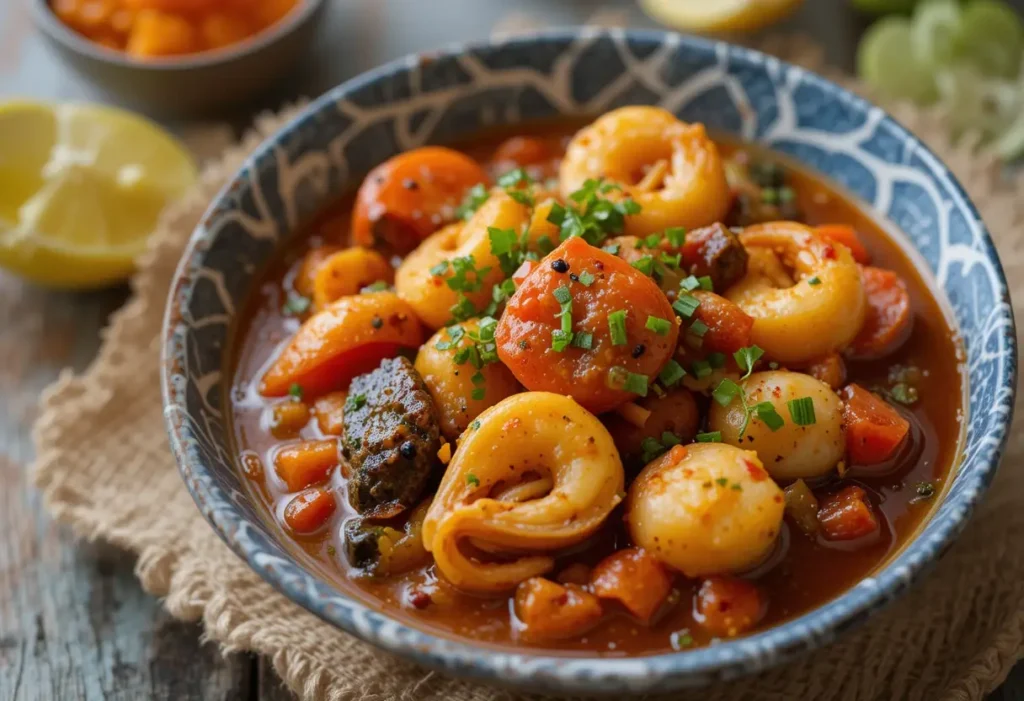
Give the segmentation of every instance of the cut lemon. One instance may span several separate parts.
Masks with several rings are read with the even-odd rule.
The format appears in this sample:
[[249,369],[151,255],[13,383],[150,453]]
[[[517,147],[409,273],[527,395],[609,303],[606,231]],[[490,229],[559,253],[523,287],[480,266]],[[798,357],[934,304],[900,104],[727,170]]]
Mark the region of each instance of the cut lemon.
[[677,29],[696,32],[755,31],[781,19],[802,4],[803,0],[641,0],[642,7],[655,20]]
[[196,180],[196,169],[187,151],[163,130],[140,117],[112,108],[89,105],[55,105],[27,102],[0,103],[0,266],[41,284],[67,288],[96,287],[124,279],[132,272],[134,258],[144,250],[147,238],[166,204],[182,195]]

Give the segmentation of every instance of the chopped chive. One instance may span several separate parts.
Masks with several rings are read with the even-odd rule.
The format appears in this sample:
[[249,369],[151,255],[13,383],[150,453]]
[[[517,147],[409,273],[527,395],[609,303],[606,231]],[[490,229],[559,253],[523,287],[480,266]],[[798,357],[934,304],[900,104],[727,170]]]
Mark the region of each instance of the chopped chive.
[[683,318],[691,318],[701,303],[696,297],[688,294],[681,294],[672,305],[673,309]]
[[714,481],[720,486],[726,486],[728,483],[728,478],[724,477],[719,477],[721,478],[716,478]]
[[674,651],[679,651],[691,647],[694,643],[694,639],[687,628],[682,630],[673,632],[669,635],[670,640],[670,644]]
[[696,442],[704,443],[721,442],[722,438],[720,430],[711,432],[698,433],[695,438]]
[[684,290],[688,292],[695,290],[701,287],[700,281],[695,275],[691,275],[680,282],[680,287]]
[[568,287],[563,284],[556,289],[553,293],[557,301],[561,304],[565,304],[571,301],[571,293]]
[[646,255],[631,263],[631,266],[638,270],[646,275],[650,275],[653,273],[654,259],[651,255]]
[[698,319],[693,321],[689,328],[690,333],[699,338],[703,338],[710,328],[705,323]]
[[595,280],[595,276],[587,271],[585,271],[579,274],[578,281],[583,285],[588,287],[593,284]]
[[682,379],[686,374],[685,369],[675,360],[671,358],[659,374],[659,380],[667,387],[672,387]]
[[901,404],[909,406],[917,402],[919,398],[918,390],[914,386],[903,383],[896,383],[887,393],[891,399]]
[[665,230],[665,236],[673,248],[679,248],[683,246],[685,239],[686,229],[682,227],[671,227]]
[[668,335],[672,327],[672,323],[665,319],[649,315],[646,322],[645,327],[660,336],[664,336]]
[[628,392],[634,393],[642,396],[646,396],[648,391],[648,379],[646,375],[629,372],[626,377],[625,383],[623,388]]
[[346,400],[344,407],[344,411],[348,412],[357,410],[363,407],[366,403],[366,398],[365,394],[357,394],[355,395],[350,395]]
[[725,353],[714,352],[707,355],[706,359],[712,368],[718,369],[724,367],[725,363]]
[[678,253],[671,255],[665,252],[662,252],[659,257],[660,262],[670,269],[678,269],[681,264],[682,253]]
[[286,313],[297,315],[300,315],[304,313],[309,309],[311,302],[309,298],[301,296],[291,295],[293,296],[289,296],[284,306]]
[[789,400],[787,406],[792,419],[794,423],[801,426],[812,425],[816,423],[816,419],[813,401],[810,397],[801,397],[801,398]]
[[625,345],[627,342],[627,336],[625,324],[627,311],[623,310],[619,310],[608,314],[608,320],[611,337],[612,345]]
[[390,287],[389,283],[383,280],[379,280],[369,285],[364,287],[359,291],[362,293],[374,293],[388,290]]
[[603,247],[602,250],[609,253],[613,255],[618,255],[621,247],[620,243],[613,243],[615,244],[610,244]]
[[478,387],[471,390],[471,398],[478,401],[484,399],[486,395],[486,388]]
[[713,291],[713,282],[710,276],[702,276],[698,278],[698,282],[701,289],[708,291]]
[[917,483],[915,489],[917,496],[923,499],[928,499],[934,496],[936,492],[936,488],[933,482],[926,481]]
[[704,379],[712,374],[712,369],[709,363],[703,360],[698,360],[693,363],[692,368],[693,373],[697,379]]
[[297,400],[301,400],[303,396],[303,388],[300,384],[296,383],[292,383],[289,388],[288,392],[289,396]]
[[556,330],[552,330],[552,339],[551,348],[557,352],[562,352],[573,342],[573,334],[560,329]]
[[447,271],[449,266],[448,261],[443,261],[428,269],[432,276],[439,276],[444,275]]
[[641,444],[641,459],[645,464],[653,460],[663,454],[666,449],[657,439],[650,437],[645,437]]
[[657,233],[653,233],[642,239],[643,245],[648,248],[652,248],[656,246],[662,239],[662,234]]
[[571,346],[587,350],[592,348],[593,342],[593,334],[588,332],[576,332],[573,337],[571,344]]
[[784,425],[784,420],[777,412],[774,406],[771,402],[765,401],[757,404],[752,408],[759,418],[772,432],[776,431]]
[[676,435],[670,432],[666,431],[661,434],[661,443],[667,447],[672,447],[681,444],[681,439]]
[[466,479],[467,485],[474,487],[480,486],[480,482],[476,475],[472,473],[468,473]]
[[470,424],[470,428],[474,430],[479,429],[481,425],[479,421],[475,420]]
[[814,285],[819,285],[821,282],[820,278],[816,276],[812,277],[808,279],[808,284],[813,286]]

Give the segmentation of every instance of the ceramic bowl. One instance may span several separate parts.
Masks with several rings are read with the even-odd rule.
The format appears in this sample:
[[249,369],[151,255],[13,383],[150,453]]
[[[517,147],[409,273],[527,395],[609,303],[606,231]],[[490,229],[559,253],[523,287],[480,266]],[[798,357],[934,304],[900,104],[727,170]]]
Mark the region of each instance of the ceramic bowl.
[[[547,692],[636,694],[703,685],[758,671],[826,643],[900,595],[938,559],[960,533],[996,471],[1012,415],[1016,355],[1014,326],[1006,282],[993,244],[974,206],[946,167],[927,148],[880,109],[812,73],[751,50],[667,33],[584,30],[452,48],[391,63],[333,89],[255,152],[215,201],[195,232],[178,271],[166,316],[163,378],[167,426],[182,475],[200,510],[229,546],[280,592],[330,623],[388,651],[447,673]],[[826,605],[775,628],[703,649],[632,659],[569,658],[491,649],[434,635],[398,622],[344,595],[291,556],[280,531],[267,525],[246,493],[230,437],[225,349],[231,348],[235,317],[263,268],[300,226],[339,194],[356,186],[364,172],[393,154],[429,143],[445,143],[497,124],[595,114],[635,102],[662,105],[688,121],[697,121],[784,152],[841,184],[901,231],[896,237],[929,275],[963,336],[969,377],[968,419],[959,468],[933,516],[907,547],[874,574]]]
[[238,107],[278,83],[295,64],[303,51],[310,46],[317,28],[317,19],[326,7],[326,0],[306,0],[282,21],[249,40],[224,49],[195,55],[143,61],[92,42],[64,25],[51,9],[49,0],[29,0],[34,19],[45,37],[70,67],[90,80],[102,91],[116,97],[118,102],[143,112],[164,117],[196,117]]

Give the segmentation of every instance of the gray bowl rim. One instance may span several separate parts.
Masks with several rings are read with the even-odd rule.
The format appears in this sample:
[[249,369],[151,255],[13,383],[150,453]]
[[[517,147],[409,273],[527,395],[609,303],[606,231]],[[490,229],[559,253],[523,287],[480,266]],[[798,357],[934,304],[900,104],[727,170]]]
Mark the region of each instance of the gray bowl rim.
[[[1008,438],[1016,397],[1017,345],[1015,325],[1005,274],[991,235],[967,192],[943,162],[899,121],[883,110],[884,120],[948,177],[950,187],[977,221],[985,254],[993,264],[1007,316],[1008,352],[1001,363],[1009,408],[971,473],[957,517],[938,522],[936,530],[928,540],[921,539],[922,530],[949,496],[948,489],[912,538],[866,580],[809,612],[751,635],[692,650],[628,658],[544,655],[521,649],[476,646],[466,639],[437,634],[399,621],[341,593],[351,607],[372,620],[380,619],[401,631],[399,636],[380,635],[380,627],[359,627],[346,621],[307,589],[282,575],[280,568],[258,563],[256,553],[230,535],[246,520],[215,483],[211,489],[231,513],[230,518],[204,506],[208,499],[187,476],[185,464],[207,473],[211,468],[181,450],[183,431],[173,417],[188,410],[174,402],[169,381],[173,368],[172,336],[181,319],[181,290],[191,286],[194,258],[202,253],[200,232],[217,207],[247,171],[258,172],[257,164],[272,154],[275,144],[341,97],[424,60],[434,60],[492,47],[513,47],[592,36],[611,35],[639,41],[660,42],[671,39],[707,50],[724,47],[744,61],[771,62],[799,72],[806,81],[861,111],[881,109],[821,75],[759,51],[718,40],[660,30],[574,28],[549,28],[523,36],[447,44],[438,49],[405,55],[351,78],[323,94],[254,150],[210,204],[180,259],[164,313],[161,373],[165,423],[183,480],[201,512],[224,542],[260,576],[282,594],[331,625],[377,647],[417,663],[459,677],[516,688],[560,694],[638,694],[693,688],[757,673],[795,659],[834,640],[895,600],[932,568],[960,535],[998,470]],[[292,559],[291,565],[316,578]]]

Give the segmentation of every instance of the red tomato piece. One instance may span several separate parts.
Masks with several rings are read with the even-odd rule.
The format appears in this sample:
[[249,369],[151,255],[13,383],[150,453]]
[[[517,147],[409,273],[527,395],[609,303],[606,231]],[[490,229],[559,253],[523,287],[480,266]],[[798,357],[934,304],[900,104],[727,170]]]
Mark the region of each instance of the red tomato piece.
[[599,598],[575,585],[561,585],[541,577],[533,577],[518,585],[515,595],[515,612],[522,626],[522,634],[529,640],[551,640],[569,638],[583,634],[599,622],[603,614]]
[[600,598],[617,600],[641,621],[649,622],[662,606],[671,592],[672,578],[662,564],[650,554],[639,548],[630,548],[613,553],[599,562],[591,574],[591,591]]
[[295,534],[310,534],[320,529],[334,513],[337,507],[336,499],[332,491],[326,488],[315,488],[304,491],[292,499],[285,507],[284,518],[287,525]]
[[912,328],[913,317],[910,304],[910,297],[905,282],[896,274],[891,271],[863,265],[862,274],[868,304],[863,326],[847,351],[850,356],[859,359],[876,359],[893,353],[909,338]]
[[853,484],[821,500],[817,516],[822,533],[827,540],[839,541],[859,539],[879,531],[879,524],[863,488]]
[[701,302],[694,314],[694,318],[704,323],[709,328],[703,337],[702,348],[708,351],[732,354],[741,348],[751,346],[751,331],[755,320],[733,302],[712,292],[698,290],[690,293]]
[[862,465],[873,465],[885,462],[893,456],[907,436],[910,429],[909,421],[902,416],[889,404],[877,396],[856,384],[850,384],[839,393],[844,400],[843,413],[843,423],[845,431],[848,457],[853,464]]
[[765,602],[757,586],[748,581],[729,576],[715,576],[705,580],[697,594],[695,610],[695,619],[703,627],[717,637],[734,637],[754,627],[762,618],[766,609]]
[[871,257],[869,252],[852,226],[841,224],[830,224],[816,227],[815,232],[821,237],[832,243],[842,244],[848,248],[856,262],[866,265],[870,263]]

